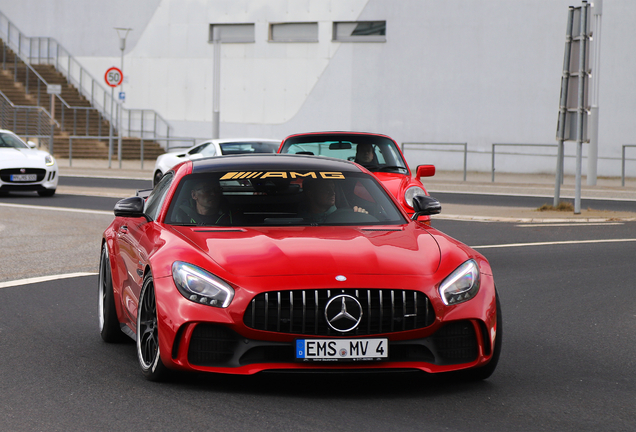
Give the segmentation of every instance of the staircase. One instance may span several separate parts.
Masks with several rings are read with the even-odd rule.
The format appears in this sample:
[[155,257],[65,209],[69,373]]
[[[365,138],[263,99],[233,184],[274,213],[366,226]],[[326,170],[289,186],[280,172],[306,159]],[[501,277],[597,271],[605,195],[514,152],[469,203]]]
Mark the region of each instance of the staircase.
[[[75,158],[108,159],[109,140],[102,137],[109,136],[110,123],[74,86],[69,83],[64,75],[55,69],[54,65],[42,64],[35,65],[31,67],[49,84],[60,84],[62,89],[61,98],[55,97],[54,117],[60,126],[54,126],[53,152],[56,157],[67,158],[71,155]],[[41,83],[38,94],[38,78],[16,54],[3,42],[0,51],[0,89],[13,105],[28,106],[40,106],[50,112],[51,106],[50,97]],[[127,160],[140,159],[141,149],[141,138],[122,138],[122,159]],[[153,160],[166,151],[158,143],[146,139],[143,143],[145,160]],[[10,127],[14,124],[7,120],[3,109],[0,118],[0,127]],[[93,136],[102,138],[74,138],[71,145],[71,136]],[[114,142],[113,157],[117,159],[117,138]],[[25,115],[18,112],[20,116],[20,123],[29,121]],[[47,131],[51,130],[48,124]],[[45,135],[51,135],[48,131]]]

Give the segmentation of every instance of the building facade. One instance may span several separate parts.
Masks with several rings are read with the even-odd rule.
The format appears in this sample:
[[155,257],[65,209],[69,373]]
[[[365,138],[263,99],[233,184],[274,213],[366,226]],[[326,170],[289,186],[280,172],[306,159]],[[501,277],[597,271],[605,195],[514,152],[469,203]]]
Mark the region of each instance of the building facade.
[[[119,39],[115,27],[130,28],[123,57],[126,107],[154,109],[171,124],[173,136],[208,138],[212,135],[214,70],[214,27],[220,36],[220,137],[253,136],[280,139],[291,133],[325,130],[350,130],[386,133],[401,143],[467,143],[469,171],[490,171],[492,143],[555,144],[568,6],[581,6],[580,0],[114,0],[107,2],[79,0],[0,0],[0,10],[27,36],[52,36],[96,77],[121,63]],[[621,176],[621,145],[636,143],[636,74],[636,56],[631,55],[636,34],[636,2],[629,0],[605,0],[603,5],[601,54],[599,72],[598,176]],[[497,156],[497,170],[509,172],[555,172],[555,149],[509,148]],[[406,155],[410,164],[431,163],[444,170],[462,170],[463,158],[454,146],[407,146]],[[574,173],[575,142],[566,142],[565,174]],[[636,161],[627,161],[627,176],[636,176]]]

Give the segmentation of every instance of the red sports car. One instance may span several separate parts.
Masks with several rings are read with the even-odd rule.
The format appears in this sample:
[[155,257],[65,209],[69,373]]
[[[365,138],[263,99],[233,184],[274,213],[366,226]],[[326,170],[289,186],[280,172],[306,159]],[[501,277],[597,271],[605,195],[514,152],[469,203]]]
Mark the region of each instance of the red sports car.
[[[391,138],[385,135],[359,132],[316,132],[291,135],[283,140],[278,152],[285,153],[327,156],[345,160],[354,161],[363,166],[373,173],[395,197],[410,216],[414,213],[413,202],[413,196],[428,195],[420,178],[435,176],[435,165],[418,165],[414,177],[397,143]],[[422,219],[429,220],[429,216]]]
[[357,163],[315,156],[271,154],[226,156],[185,162],[168,171],[149,195],[126,198],[115,205],[115,218],[102,237],[99,279],[99,320],[102,339],[112,343],[127,336],[135,340],[142,373],[150,380],[159,380],[171,369],[250,375],[264,370],[419,370],[431,373],[459,371],[469,379],[485,379],[495,370],[500,353],[502,337],[501,312],[489,261],[474,250],[417,220],[418,216],[440,213],[439,202],[428,196],[416,195],[413,199],[414,214],[411,218],[377,179]]

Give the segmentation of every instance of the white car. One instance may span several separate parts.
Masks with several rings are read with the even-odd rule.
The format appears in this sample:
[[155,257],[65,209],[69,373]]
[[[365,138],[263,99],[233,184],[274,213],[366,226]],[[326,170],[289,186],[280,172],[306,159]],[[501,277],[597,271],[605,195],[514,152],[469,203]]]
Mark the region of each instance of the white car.
[[235,139],[215,139],[207,141],[186,149],[177,149],[161,155],[157,159],[153,175],[153,187],[157,184],[164,174],[173,167],[184,161],[206,157],[236,154],[276,153],[282,140],[250,138],[237,138]]
[[31,142],[26,143],[11,131],[0,129],[0,196],[12,191],[36,191],[41,196],[51,196],[55,194],[58,183],[58,167],[54,157],[45,151],[37,150],[35,144]]

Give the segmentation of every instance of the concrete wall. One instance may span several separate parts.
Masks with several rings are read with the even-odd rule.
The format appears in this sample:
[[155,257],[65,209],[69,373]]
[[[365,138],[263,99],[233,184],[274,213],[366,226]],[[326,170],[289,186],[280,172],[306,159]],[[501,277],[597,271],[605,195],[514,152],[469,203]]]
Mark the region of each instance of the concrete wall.
[[[209,23],[255,23],[255,44],[224,44],[222,50],[221,136],[256,136],[280,138],[294,132],[322,130],[361,130],[386,133],[400,142],[468,142],[470,170],[489,171],[491,143],[515,143],[556,144],[555,138],[568,6],[581,6],[578,0],[217,0],[116,0],[108,2],[77,0],[0,0],[0,9],[28,36],[52,36],[72,52],[94,76],[101,76],[109,66],[119,66],[119,45],[114,27],[131,27],[124,63],[128,107],[155,109],[175,127],[173,135],[203,137],[211,135],[213,46],[208,42]],[[629,0],[604,0],[600,79],[599,175],[619,176],[621,144],[636,143],[636,78],[632,42],[636,37],[636,2]],[[331,41],[332,21],[387,20],[386,43],[340,43]],[[306,22],[319,22],[318,43],[275,43],[267,41],[270,22]],[[554,172],[554,157],[498,156],[497,170],[511,172]],[[434,163],[441,169],[461,169],[462,159],[460,153],[408,149],[409,163]],[[566,173],[574,173],[573,157],[566,158]],[[630,161],[627,174],[636,175],[636,163]],[[575,143],[567,143],[567,154],[574,155]]]

